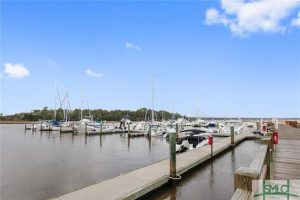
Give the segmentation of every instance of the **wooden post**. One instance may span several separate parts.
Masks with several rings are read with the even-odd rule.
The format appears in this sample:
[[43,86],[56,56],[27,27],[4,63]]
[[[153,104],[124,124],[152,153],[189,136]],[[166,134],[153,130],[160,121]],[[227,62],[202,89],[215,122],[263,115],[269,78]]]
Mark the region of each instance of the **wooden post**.
[[262,138],[260,141],[261,144],[269,146],[268,147],[268,148],[265,160],[264,164],[265,163],[267,167],[266,175],[265,179],[268,180],[269,180],[271,175],[270,164],[271,159],[272,155],[272,147],[273,145],[272,140],[271,138],[273,137],[265,137],[267,138]]
[[27,127],[25,122],[25,130],[27,130]]
[[40,126],[41,126],[40,131],[43,131],[43,123],[41,121]]
[[231,140],[231,145],[234,145],[234,126],[232,125],[230,126]]
[[101,121],[100,128],[100,134],[102,134],[102,125],[103,123]]
[[210,137],[212,137],[211,150],[211,157],[213,157],[213,136]]
[[247,167],[240,167],[239,169],[234,172],[234,190],[235,192],[237,188],[240,188],[248,191],[252,191],[252,180],[257,180],[259,175],[256,169],[254,169]]
[[176,130],[175,130],[172,128],[169,132],[169,145],[170,151],[169,149],[170,157],[170,177],[172,178],[176,178],[176,136],[178,132],[178,124],[176,124]]
[[[270,140],[270,148],[273,152],[273,132],[268,132],[265,136],[267,137],[265,138],[270,138],[271,142]],[[260,139],[263,140],[264,140],[264,138]]]

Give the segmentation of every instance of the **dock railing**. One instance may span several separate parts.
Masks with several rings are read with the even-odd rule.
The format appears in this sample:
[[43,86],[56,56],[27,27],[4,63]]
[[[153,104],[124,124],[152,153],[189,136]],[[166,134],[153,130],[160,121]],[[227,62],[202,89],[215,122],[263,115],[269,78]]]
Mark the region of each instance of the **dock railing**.
[[295,121],[286,121],[286,125],[287,124],[296,128],[300,128],[300,123],[298,121],[294,120]]
[[265,179],[269,180],[270,178],[270,165],[272,149],[273,149],[272,137],[266,137],[261,139],[261,145],[259,150],[249,167],[241,167],[234,172],[234,190],[235,192],[233,196],[232,195],[232,200],[243,199],[252,199],[251,195],[253,190],[252,185],[252,181],[255,180],[265,180]]

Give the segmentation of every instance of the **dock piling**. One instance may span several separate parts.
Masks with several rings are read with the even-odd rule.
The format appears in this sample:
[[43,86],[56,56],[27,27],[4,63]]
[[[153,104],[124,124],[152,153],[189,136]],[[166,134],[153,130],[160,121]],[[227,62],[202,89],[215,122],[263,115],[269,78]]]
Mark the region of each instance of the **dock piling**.
[[230,126],[231,140],[231,145],[234,145],[234,126],[232,125]]
[[176,124],[176,130],[175,130],[172,128],[169,132],[169,140],[170,156],[170,178],[174,178],[178,177],[176,175],[176,136],[178,132],[178,124]]
[[211,157],[213,157],[213,137],[211,134],[208,138],[208,145],[212,146],[211,147]]

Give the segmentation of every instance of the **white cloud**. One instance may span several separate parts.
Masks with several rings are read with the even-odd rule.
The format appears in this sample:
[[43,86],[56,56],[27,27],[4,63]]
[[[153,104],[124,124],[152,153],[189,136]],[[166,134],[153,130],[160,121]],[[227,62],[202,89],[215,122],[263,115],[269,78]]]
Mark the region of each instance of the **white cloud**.
[[88,69],[85,71],[87,75],[93,77],[97,77],[98,78],[103,76],[103,74],[102,73],[98,73],[90,69]]
[[208,10],[207,9],[206,16],[206,24],[210,25],[215,24],[222,24],[227,25],[229,22],[227,18],[226,20],[226,17],[220,15],[218,10],[214,9],[216,8],[212,8]]
[[299,10],[298,15],[296,18],[292,19],[291,24],[293,26],[295,26],[300,27],[300,12]]
[[130,42],[126,42],[125,45],[126,48],[129,49],[134,49],[140,51],[141,49],[139,46]]
[[25,67],[24,68],[23,64],[15,64],[8,63],[4,64],[4,73],[8,75],[8,76],[12,78],[19,79],[30,75],[30,74],[29,70]]
[[[230,29],[232,33],[239,36],[244,36],[256,32],[284,32],[287,28],[288,24],[284,24],[284,22],[287,18],[291,16],[293,10],[299,8],[300,4],[300,0],[221,0],[221,10],[218,11],[217,9],[213,8],[208,9],[206,13],[206,18],[205,22],[209,25],[218,24],[222,24]],[[297,25],[297,20],[291,23]]]

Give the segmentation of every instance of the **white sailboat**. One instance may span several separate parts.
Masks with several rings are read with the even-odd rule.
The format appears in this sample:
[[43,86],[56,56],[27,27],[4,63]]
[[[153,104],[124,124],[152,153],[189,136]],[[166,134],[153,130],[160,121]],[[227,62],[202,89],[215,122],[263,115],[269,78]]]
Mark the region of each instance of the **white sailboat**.
[[[149,129],[151,125],[151,133],[150,131],[151,137],[161,136],[165,133],[165,129],[158,123],[157,124],[155,120],[154,109],[154,93],[155,95],[154,90],[154,77],[153,75],[152,90],[152,100],[151,117],[151,123],[149,125]],[[145,135],[149,134],[146,131]]]

